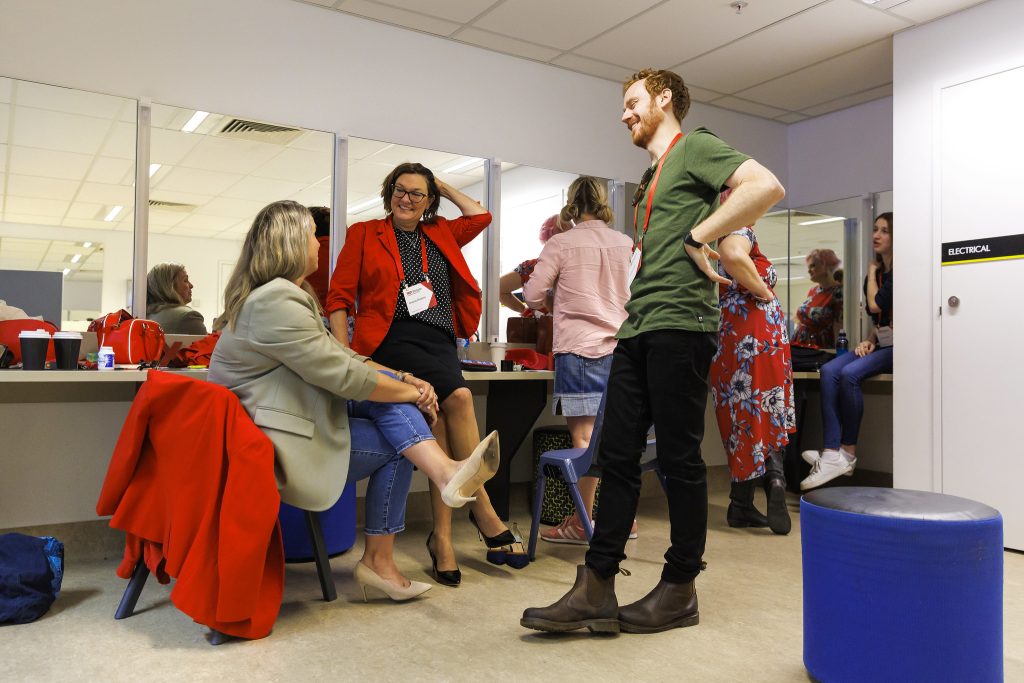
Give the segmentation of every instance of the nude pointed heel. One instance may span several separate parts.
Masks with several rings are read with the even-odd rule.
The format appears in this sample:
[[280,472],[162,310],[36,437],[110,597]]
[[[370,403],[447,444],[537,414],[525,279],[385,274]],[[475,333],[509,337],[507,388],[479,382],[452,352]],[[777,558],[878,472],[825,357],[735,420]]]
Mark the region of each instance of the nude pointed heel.
[[462,467],[455,474],[441,492],[442,501],[449,507],[454,508],[462,507],[467,503],[475,501],[476,497],[469,495],[480,489],[486,481],[490,480],[496,473],[500,462],[500,450],[498,432],[493,430],[478,445]]
[[366,589],[370,587],[380,591],[393,601],[405,601],[423,594],[433,586],[424,582],[411,581],[408,587],[397,586],[387,581],[381,577],[360,560],[355,567],[353,574],[363,593],[364,602],[368,602]]

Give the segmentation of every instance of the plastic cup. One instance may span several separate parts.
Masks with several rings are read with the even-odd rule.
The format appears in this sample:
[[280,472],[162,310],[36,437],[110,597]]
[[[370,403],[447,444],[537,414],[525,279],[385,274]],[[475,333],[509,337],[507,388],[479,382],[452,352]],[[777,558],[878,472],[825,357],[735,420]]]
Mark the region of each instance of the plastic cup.
[[82,335],[77,332],[73,332],[57,331],[53,336],[55,356],[56,358],[56,368],[62,370],[75,370],[78,366],[78,358],[82,341]]
[[501,361],[505,359],[506,349],[506,344],[501,342],[492,342],[489,344],[491,360],[495,365],[500,365]]
[[22,360],[22,369],[27,370],[44,370],[46,357],[51,336],[44,328],[32,331],[28,330],[20,332],[19,338]]

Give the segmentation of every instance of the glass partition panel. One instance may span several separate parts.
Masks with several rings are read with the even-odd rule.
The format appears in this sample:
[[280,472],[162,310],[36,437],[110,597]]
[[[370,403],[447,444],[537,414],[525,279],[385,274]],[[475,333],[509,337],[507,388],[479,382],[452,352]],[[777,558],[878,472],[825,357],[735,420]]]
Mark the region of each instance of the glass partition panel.
[[771,211],[764,215],[754,226],[755,233],[761,253],[772,262],[777,272],[778,281],[774,290],[785,312],[790,312],[790,281],[792,275],[789,246],[789,211],[785,209]]
[[[505,274],[509,273],[524,261],[537,258],[543,246],[539,238],[541,225],[549,217],[559,212],[565,204],[567,187],[579,176],[574,174],[526,166],[503,167],[501,178],[501,212],[500,273]],[[498,336],[500,341],[505,341],[507,320],[517,314],[503,305],[500,309]]]
[[[348,148],[347,225],[361,221],[383,218],[385,214],[381,193],[382,182],[397,165],[407,162],[420,163],[428,168],[441,180],[484,205],[486,190],[486,159],[359,138],[350,138]],[[484,288],[484,232],[461,249],[472,274],[480,285]],[[443,198],[439,208],[439,215],[453,220],[461,215],[458,206]]]
[[[132,283],[136,117],[137,104],[134,100],[14,79],[0,78],[0,271],[47,271],[61,274],[61,302],[47,302],[47,310],[58,310],[62,329],[84,330],[93,316],[128,306]],[[18,306],[17,295],[0,291],[0,298]],[[28,304],[28,315],[42,315]]]
[[[289,199],[307,206],[331,206],[334,134],[154,103],[152,110],[148,269],[165,262],[183,265],[193,288],[187,305],[202,314],[206,331],[222,310],[224,288],[236,261],[242,241],[257,212],[270,202]],[[178,328],[171,322],[169,332],[199,333],[193,324]],[[150,316],[155,312],[154,301],[149,301]]]

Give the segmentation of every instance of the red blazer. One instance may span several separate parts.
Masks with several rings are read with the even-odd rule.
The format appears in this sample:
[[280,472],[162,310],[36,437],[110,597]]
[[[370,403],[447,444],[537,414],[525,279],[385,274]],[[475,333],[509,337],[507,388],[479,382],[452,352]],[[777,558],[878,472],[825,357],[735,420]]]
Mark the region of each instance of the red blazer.
[[[333,274],[327,299],[327,314],[344,308],[357,316],[352,348],[358,353],[369,356],[376,350],[387,334],[394,316],[400,290],[399,262],[400,256],[390,217],[357,223],[349,227]],[[480,289],[461,252],[461,247],[469,243],[490,224],[492,217],[489,212],[474,216],[464,216],[451,221],[439,216],[433,224],[420,223],[425,236],[436,245],[451,265],[451,287],[454,329],[459,337],[468,338],[478,327],[482,306]]]
[[161,583],[178,578],[170,596],[175,605],[194,620],[229,635],[253,639],[268,636],[279,611],[283,594],[284,558],[278,515],[280,500],[274,476],[274,451],[270,440],[253,423],[234,394],[224,387],[159,371],[150,371],[130,410],[112,456],[97,506],[98,515],[113,515],[110,526],[127,532],[125,556],[116,574],[128,579],[140,557]]

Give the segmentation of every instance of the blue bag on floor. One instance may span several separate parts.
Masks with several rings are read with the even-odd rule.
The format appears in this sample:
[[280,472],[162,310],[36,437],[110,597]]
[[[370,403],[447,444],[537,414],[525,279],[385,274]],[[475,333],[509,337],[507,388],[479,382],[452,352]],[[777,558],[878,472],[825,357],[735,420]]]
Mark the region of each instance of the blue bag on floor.
[[63,574],[63,543],[52,537],[39,538],[16,533],[0,534],[0,624],[15,623],[27,623],[35,620],[47,612],[59,593]]

